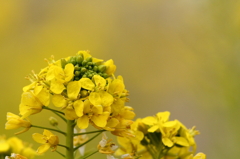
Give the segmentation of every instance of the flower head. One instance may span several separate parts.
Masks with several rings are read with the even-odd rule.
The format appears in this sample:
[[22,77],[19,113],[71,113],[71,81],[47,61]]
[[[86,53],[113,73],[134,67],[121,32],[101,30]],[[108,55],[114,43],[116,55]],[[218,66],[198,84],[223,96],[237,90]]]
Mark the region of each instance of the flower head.
[[55,151],[57,148],[58,143],[59,145],[59,141],[58,136],[54,135],[54,134],[47,130],[44,130],[43,134],[36,133],[35,132],[32,136],[35,141],[39,143],[44,144],[40,146],[37,151],[38,154],[41,154],[45,152],[50,148],[52,148],[52,151]]
[[28,121],[23,119],[19,116],[9,112],[7,114],[7,123],[5,125],[5,129],[16,129],[22,127],[26,128],[24,130],[17,133],[15,134],[19,134],[25,132],[30,129],[31,125],[32,124]]

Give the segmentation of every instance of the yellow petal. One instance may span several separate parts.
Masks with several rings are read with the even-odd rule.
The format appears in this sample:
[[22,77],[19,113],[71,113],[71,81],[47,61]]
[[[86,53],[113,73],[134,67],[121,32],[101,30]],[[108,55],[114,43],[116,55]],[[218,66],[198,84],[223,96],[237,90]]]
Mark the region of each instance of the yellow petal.
[[47,81],[52,81],[50,80],[56,79],[54,78],[61,80],[59,79],[63,79],[64,73],[63,69],[62,68],[58,66],[52,65],[49,69],[47,73],[46,78]]
[[23,142],[23,141],[16,137],[12,137],[8,139],[7,142],[10,146],[11,148],[11,152],[20,153],[24,147]]
[[95,115],[99,114],[102,114],[103,112],[103,107],[101,106],[93,106],[92,110],[93,114],[97,114]]
[[108,106],[112,105],[112,104],[114,100],[113,96],[110,94],[104,91],[100,91],[99,93],[101,98],[101,102],[103,103],[100,103],[104,106]]
[[51,146],[51,145],[47,143],[47,144],[42,145],[37,149],[37,153],[40,154],[41,154],[47,151]]
[[152,116],[150,116],[143,118],[142,121],[144,124],[149,125],[153,125],[157,123],[157,122],[156,118]]
[[43,135],[38,133],[34,133],[33,135],[32,133],[32,138],[37,142],[43,144],[45,144],[47,142],[45,138],[44,140],[45,136]]
[[102,101],[99,93],[97,92],[91,92],[91,94],[89,96],[89,100],[94,106],[101,105]]
[[68,98],[73,100],[77,99],[77,97],[79,94],[81,88],[81,84],[80,81],[71,81],[73,82],[69,82],[67,86],[67,90]]
[[48,137],[55,135],[54,134],[48,130],[44,129],[43,135],[47,136]]
[[35,87],[36,83],[37,82],[35,82],[31,83],[31,84],[24,87],[23,88],[24,93],[25,92],[30,90]]
[[62,82],[56,79],[53,79],[51,82],[50,89],[53,93],[57,94],[61,94],[62,92],[65,88],[65,87]]
[[116,127],[119,123],[119,120],[115,118],[110,118],[112,119],[108,120],[106,127],[111,127],[112,128]]
[[67,101],[64,96],[60,95],[53,95],[52,98],[52,102],[54,106],[59,107],[66,107],[67,105]]
[[106,66],[107,66],[106,73],[109,75],[115,74],[114,73],[116,69],[116,65],[114,65],[114,61],[111,59],[107,61],[103,64]]
[[113,95],[115,94],[119,95],[124,91],[125,87],[125,85],[124,85],[122,80],[118,79],[114,79],[110,85],[109,84],[108,92]]
[[93,90],[95,86],[93,82],[88,78],[82,78],[79,80],[81,84],[82,89],[83,88],[89,90]]
[[85,115],[77,119],[77,124],[80,129],[86,129],[88,127],[89,123],[89,118]]
[[90,112],[91,110],[91,104],[89,100],[85,100],[84,103],[84,110],[83,111],[85,114]]
[[42,103],[36,98],[32,92],[24,92],[22,93],[21,104],[26,105],[29,107],[40,108],[42,108]]
[[162,141],[165,146],[172,147],[174,143],[168,138],[164,137],[163,136]]
[[81,117],[83,115],[84,103],[80,100],[76,100],[78,101],[75,101],[73,105],[76,113],[78,117]]
[[188,141],[184,138],[182,137],[174,137],[174,139],[175,143],[179,145],[188,147],[189,145]]
[[19,116],[14,114],[10,112],[7,112],[7,120],[12,119],[10,118],[14,118],[19,119],[20,117]]
[[108,119],[110,113],[108,112],[104,112],[104,113],[100,115],[96,115],[92,116],[91,120],[93,121],[96,126],[101,127],[105,127],[107,123],[107,119]]
[[43,87],[42,85],[40,86],[36,86],[34,90],[34,92],[39,101],[45,106],[48,106],[50,101],[50,94],[48,89]]
[[70,120],[74,120],[78,118],[78,117],[74,109],[70,108],[66,108],[64,111],[66,119]]
[[154,132],[158,130],[159,128],[159,126],[157,125],[156,125],[152,126],[152,127],[148,129],[148,132]]
[[52,146],[50,147],[57,146],[59,144],[59,140],[58,136],[54,135],[51,135],[48,140],[48,143]]
[[94,74],[93,79],[97,88],[103,89],[106,85],[106,80],[102,77],[99,75],[95,75]]
[[203,153],[199,153],[197,154],[192,158],[195,159],[206,159],[206,155]]
[[73,64],[70,63],[66,65],[64,69],[65,77],[65,81],[67,82],[71,80],[73,78],[74,74],[74,68]]
[[160,121],[165,122],[169,120],[170,112],[166,111],[165,112],[161,112],[157,113],[157,117],[158,117]]

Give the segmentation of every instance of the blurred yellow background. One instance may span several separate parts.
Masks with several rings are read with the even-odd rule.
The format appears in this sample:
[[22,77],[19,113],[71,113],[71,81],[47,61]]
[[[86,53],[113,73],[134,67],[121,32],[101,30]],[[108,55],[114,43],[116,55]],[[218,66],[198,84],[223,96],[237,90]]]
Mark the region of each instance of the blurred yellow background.
[[[0,134],[5,134],[9,137],[19,130],[6,131],[4,127],[7,112],[17,113],[23,86],[30,83],[23,78],[33,70],[38,71],[47,65],[43,59],[54,55],[56,59],[73,55],[80,50],[89,50],[93,56],[107,60],[112,58],[117,66],[116,74],[124,77],[126,86],[130,93],[130,100],[128,104],[134,108],[138,118],[156,114],[157,112],[167,110],[171,112],[171,119],[178,119],[189,128],[196,125],[201,134],[196,139],[198,146],[198,152],[205,152],[208,159],[238,159],[240,138],[239,134],[240,108],[240,34],[240,1],[207,0],[183,0],[179,1],[159,0],[116,0],[112,1],[102,0],[79,0],[67,1],[63,0],[53,1],[44,0],[18,1],[7,1],[1,0],[0,13],[0,53],[1,60],[0,65],[1,71],[0,94],[1,98],[0,103],[1,107],[0,116]],[[39,114],[30,117],[31,121],[37,125],[47,125],[50,112],[44,111]],[[31,129],[30,131],[18,136],[22,139],[33,144],[35,150],[39,145],[30,137],[33,132],[43,133],[38,129]],[[62,158],[57,154],[49,151],[44,156],[36,157],[40,159]],[[105,159],[105,155],[97,154],[90,159]],[[95,149],[96,144],[100,141],[100,136],[94,142],[89,149]]]

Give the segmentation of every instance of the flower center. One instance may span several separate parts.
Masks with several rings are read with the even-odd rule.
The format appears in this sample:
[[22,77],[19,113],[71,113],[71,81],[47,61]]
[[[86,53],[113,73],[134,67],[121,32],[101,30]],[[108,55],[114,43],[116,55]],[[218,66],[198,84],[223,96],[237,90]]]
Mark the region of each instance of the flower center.
[[87,57],[85,60],[84,57],[82,54],[77,54],[79,55],[73,56],[68,60],[68,61],[64,59],[61,59],[61,63],[63,68],[64,68],[66,64],[71,63],[74,65],[74,79],[72,79],[76,81],[82,78],[88,78],[93,79],[91,78],[95,75],[99,75],[105,79],[109,77],[110,76],[106,73],[106,66],[101,62],[93,62],[92,57]]

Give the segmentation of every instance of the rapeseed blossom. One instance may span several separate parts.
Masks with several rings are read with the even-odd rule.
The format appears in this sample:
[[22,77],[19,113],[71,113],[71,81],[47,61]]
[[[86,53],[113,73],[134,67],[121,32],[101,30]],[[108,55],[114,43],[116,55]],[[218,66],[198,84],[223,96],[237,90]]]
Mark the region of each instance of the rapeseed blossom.
[[44,144],[40,146],[37,151],[38,154],[41,154],[45,152],[50,148],[52,148],[52,151],[55,151],[57,148],[58,143],[59,145],[59,141],[58,136],[54,135],[54,134],[47,130],[44,130],[43,134],[36,133],[35,132],[32,136],[35,141],[39,143]]

